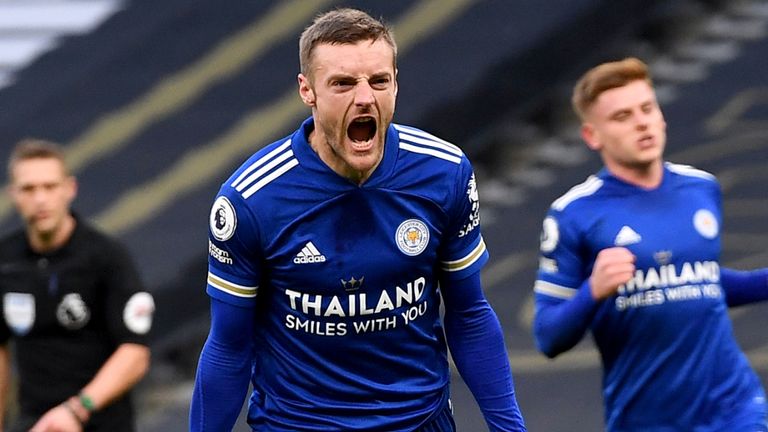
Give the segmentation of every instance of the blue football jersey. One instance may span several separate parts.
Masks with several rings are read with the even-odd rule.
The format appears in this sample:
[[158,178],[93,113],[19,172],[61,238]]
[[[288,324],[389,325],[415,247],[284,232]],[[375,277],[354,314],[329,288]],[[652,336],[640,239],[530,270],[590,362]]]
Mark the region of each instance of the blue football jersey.
[[383,160],[363,186],[355,184],[331,170],[310,147],[307,138],[314,125],[311,117],[293,134],[258,151],[223,184],[210,213],[208,295],[226,302],[253,308],[256,331],[249,424],[269,430],[363,430],[412,431],[447,398],[449,375],[446,344],[440,318],[439,280],[446,278],[462,278],[478,271],[489,258],[479,228],[479,201],[472,167],[460,148],[416,128],[392,124],[387,131]]
[[619,288],[618,293],[600,303],[589,326],[604,366],[603,387],[606,428],[611,431],[709,431],[744,430],[736,427],[746,418],[759,418],[766,414],[762,385],[735,341],[720,280],[720,259],[721,195],[719,184],[711,174],[687,166],[665,163],[662,184],[651,191],[626,183],[604,170],[573,188],[553,203],[543,223],[540,261],[535,291],[537,304],[559,304],[575,297],[579,289],[590,289],[586,282],[599,250],[616,246],[627,247],[637,257],[635,277]]

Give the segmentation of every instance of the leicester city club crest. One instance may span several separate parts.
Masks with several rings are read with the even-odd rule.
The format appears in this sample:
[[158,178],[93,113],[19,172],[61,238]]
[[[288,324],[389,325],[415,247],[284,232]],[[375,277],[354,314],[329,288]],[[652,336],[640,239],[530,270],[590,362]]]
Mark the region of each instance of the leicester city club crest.
[[398,247],[403,253],[409,256],[416,256],[423,252],[426,248],[429,242],[429,231],[425,223],[416,219],[409,219],[400,224],[395,235],[395,240]]
[[719,225],[717,220],[712,212],[706,209],[700,209],[694,214],[693,223],[697,231],[704,237],[708,239],[713,239],[718,235],[719,229]]

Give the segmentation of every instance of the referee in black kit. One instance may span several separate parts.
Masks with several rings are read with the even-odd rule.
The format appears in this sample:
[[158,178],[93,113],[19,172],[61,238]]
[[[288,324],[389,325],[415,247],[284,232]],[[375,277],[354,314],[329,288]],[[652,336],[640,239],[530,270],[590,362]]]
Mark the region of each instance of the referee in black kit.
[[[146,344],[154,310],[154,299],[144,289],[132,260],[122,245],[100,232],[71,212],[70,207],[77,193],[77,183],[67,169],[61,149],[56,144],[40,140],[22,140],[15,148],[8,163],[9,193],[24,226],[0,240],[0,390],[0,430],[15,432],[81,432],[128,432],[136,430],[129,392],[146,373],[150,363],[150,352]],[[9,423],[2,417],[7,410],[7,397],[11,372],[11,353],[15,354],[18,389],[18,412]]]

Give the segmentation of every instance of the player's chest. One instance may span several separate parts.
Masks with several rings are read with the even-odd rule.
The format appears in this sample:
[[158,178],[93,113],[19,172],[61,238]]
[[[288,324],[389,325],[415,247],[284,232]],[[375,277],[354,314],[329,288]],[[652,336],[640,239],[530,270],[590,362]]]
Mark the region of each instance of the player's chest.
[[333,286],[340,285],[350,289],[364,281],[369,284],[394,278],[405,283],[410,279],[427,276],[435,267],[438,251],[447,228],[448,219],[444,212],[430,200],[399,196],[369,196],[358,194],[323,203],[299,212],[286,223],[273,231],[272,241],[266,247],[265,260],[270,271],[270,278],[302,285]]
[[19,337],[30,334],[77,330],[90,323],[92,306],[98,294],[98,279],[95,272],[76,260],[50,261],[44,258],[31,261],[13,261],[0,263],[0,306],[2,310],[2,318],[11,331]]
[[649,323],[669,323],[699,317],[717,316],[722,308],[723,296],[719,281],[720,227],[719,208],[712,202],[692,194],[688,196],[669,196],[659,200],[643,200],[636,198],[617,202],[594,223],[589,239],[590,254],[593,260],[600,250],[611,247],[625,247],[636,257],[635,270],[630,280],[620,286],[615,297],[608,304],[609,310],[627,324],[639,321]]
[[638,266],[663,265],[673,261],[683,262],[689,259],[702,260],[717,260],[720,249],[719,239],[721,215],[718,207],[712,202],[695,195],[689,196],[678,195],[665,197],[663,201],[636,198],[616,201],[595,219],[586,234],[592,254],[609,247],[625,247],[638,257]]

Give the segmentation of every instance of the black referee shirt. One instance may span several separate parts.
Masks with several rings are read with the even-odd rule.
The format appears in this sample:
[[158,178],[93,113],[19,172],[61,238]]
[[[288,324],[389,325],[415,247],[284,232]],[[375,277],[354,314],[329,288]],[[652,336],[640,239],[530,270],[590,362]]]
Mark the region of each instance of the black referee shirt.
[[[130,299],[146,294],[135,267],[126,250],[117,242],[78,219],[73,235],[65,245],[52,253],[40,254],[31,250],[24,232],[19,230],[0,241],[0,289],[2,316],[0,320],[0,343],[6,344],[11,337],[14,341],[17,368],[19,373],[19,402],[22,416],[37,417],[81,390],[91,379],[120,344],[125,342],[146,344],[148,325],[134,320],[136,302]],[[125,397],[94,415],[85,431],[130,431],[134,429],[130,397]]]

